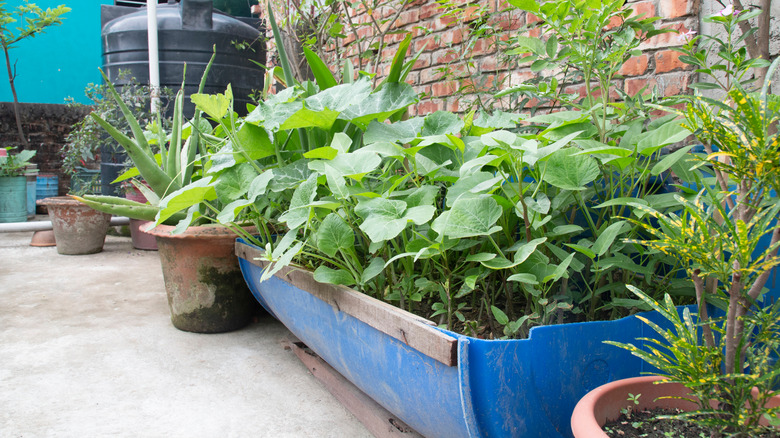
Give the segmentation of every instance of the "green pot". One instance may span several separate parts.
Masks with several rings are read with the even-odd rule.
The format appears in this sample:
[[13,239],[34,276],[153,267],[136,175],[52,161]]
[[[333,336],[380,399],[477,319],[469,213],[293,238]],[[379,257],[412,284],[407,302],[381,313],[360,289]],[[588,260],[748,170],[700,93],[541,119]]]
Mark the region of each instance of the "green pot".
[[4,223],[13,222],[23,222],[27,221],[27,178],[24,176],[6,176],[0,178],[0,222]]

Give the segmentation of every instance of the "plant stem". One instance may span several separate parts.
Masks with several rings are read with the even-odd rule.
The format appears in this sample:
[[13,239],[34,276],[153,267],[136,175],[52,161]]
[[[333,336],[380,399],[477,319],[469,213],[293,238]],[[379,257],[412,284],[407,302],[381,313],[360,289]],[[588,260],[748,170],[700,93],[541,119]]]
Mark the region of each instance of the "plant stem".
[[15,117],[19,138],[24,148],[27,148],[28,144],[23,131],[19,109],[19,104],[14,82],[15,80],[15,75],[12,70],[9,53],[10,47],[6,44],[5,40],[2,40],[2,44],[5,56],[10,87],[12,92],[13,100],[13,105]]

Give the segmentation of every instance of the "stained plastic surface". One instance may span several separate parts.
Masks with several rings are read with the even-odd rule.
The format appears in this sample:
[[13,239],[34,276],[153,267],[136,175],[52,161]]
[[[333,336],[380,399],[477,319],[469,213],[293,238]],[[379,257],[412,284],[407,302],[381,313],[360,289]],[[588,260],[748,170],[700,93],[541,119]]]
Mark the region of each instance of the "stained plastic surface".
[[[643,363],[624,350],[604,344],[604,340],[635,342],[636,337],[650,337],[649,329],[635,317],[612,321],[557,325],[533,328],[529,339],[500,341],[481,340],[443,331],[458,340],[458,366],[450,367],[432,359],[277,277],[261,282],[262,269],[246,260],[238,258],[244,277],[257,300],[296,336],[354,384],[417,431],[429,438],[480,437],[571,437],[570,416],[578,400],[592,389],[613,380],[640,375],[645,369]],[[647,317],[658,322],[658,315],[649,313]]]

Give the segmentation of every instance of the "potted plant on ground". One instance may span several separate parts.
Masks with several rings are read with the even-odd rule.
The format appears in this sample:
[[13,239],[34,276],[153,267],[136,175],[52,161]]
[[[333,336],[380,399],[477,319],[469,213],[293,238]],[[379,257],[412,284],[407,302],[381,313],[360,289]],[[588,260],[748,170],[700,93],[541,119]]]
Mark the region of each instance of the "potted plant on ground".
[[[123,147],[136,167],[123,174],[125,178],[136,174],[144,181],[133,184],[149,202],[136,202],[122,197],[90,195],[75,198],[83,203],[104,212],[158,223],[157,227],[150,231],[157,239],[167,291],[172,323],[181,330],[203,333],[223,332],[242,328],[250,322],[255,313],[257,305],[243,283],[232,248],[235,232],[224,227],[207,225],[207,202],[173,203],[182,207],[169,214],[166,209],[167,203],[160,201],[167,196],[175,196],[182,187],[191,183],[204,184],[209,180],[202,180],[202,170],[212,165],[210,153],[202,142],[203,136],[211,133],[211,127],[197,111],[191,121],[185,122],[183,115],[183,89],[176,94],[170,135],[166,132],[159,120],[145,132],[131,110],[112,85],[106,80],[109,94],[119,108],[132,133],[131,138],[96,113],[90,116]],[[160,151],[156,154],[149,144],[154,142]],[[240,225],[231,228],[244,233]],[[147,140],[147,131],[153,140]],[[201,91],[205,82],[202,78]]]
[[2,151],[6,153],[0,156],[0,195],[0,222],[23,222],[27,220],[28,205],[27,194],[27,180],[25,173],[30,160],[35,156],[36,151],[28,150],[24,150],[16,154],[11,154],[7,153],[13,148],[7,147]]
[[[662,418],[676,418],[701,426],[707,436],[777,436],[777,432],[766,429],[768,422],[777,427],[780,410],[780,369],[776,363],[780,346],[780,303],[767,295],[765,287],[773,268],[779,264],[780,228],[777,221],[780,211],[778,199],[778,123],[780,119],[780,99],[769,91],[770,81],[780,63],[778,59],[770,65],[762,88],[750,92],[749,69],[767,65],[765,61],[738,56],[745,50],[732,45],[738,23],[756,16],[755,12],[730,10],[709,19],[726,26],[728,38],[722,40],[710,39],[728,68],[710,68],[705,64],[707,43],[698,48],[693,40],[683,49],[691,62],[701,63],[703,72],[725,71],[726,75],[718,78],[726,92],[723,100],[698,96],[686,100],[686,110],[679,112],[709,154],[698,165],[711,177],[698,179],[688,192],[696,196],[691,200],[682,200],[682,211],[665,213],[640,206],[658,225],[642,224],[656,239],[640,243],[680,260],[694,284],[697,302],[695,310],[684,309],[680,315],[669,296],[660,303],[634,287],[634,293],[663,316],[670,330],[649,322],[649,327],[660,335],[643,349],[629,343],[614,343],[644,360],[660,378],[646,378],[644,383],[657,384],[663,388],[640,388],[633,382],[614,383],[614,388],[600,388],[583,400],[571,420],[576,436],[601,436],[600,428],[608,418],[613,419],[625,408],[627,389],[619,386],[633,384],[634,395],[646,391],[648,403],[672,397],[686,400],[688,405],[684,413],[673,412]],[[580,426],[579,419],[587,421],[590,427]]]

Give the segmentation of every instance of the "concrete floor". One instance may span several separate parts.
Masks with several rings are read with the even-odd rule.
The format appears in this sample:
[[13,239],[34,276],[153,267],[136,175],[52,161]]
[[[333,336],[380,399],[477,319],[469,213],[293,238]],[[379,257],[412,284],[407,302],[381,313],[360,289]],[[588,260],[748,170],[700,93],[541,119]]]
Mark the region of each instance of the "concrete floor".
[[30,247],[30,233],[0,233],[0,437],[370,437],[366,429],[309,373],[292,352],[282,349],[281,340],[294,338],[284,326],[266,314],[246,328],[232,333],[205,335],[182,332],[171,326],[158,254],[133,249],[129,238],[108,236],[102,253],[83,256],[60,256],[54,247]]

